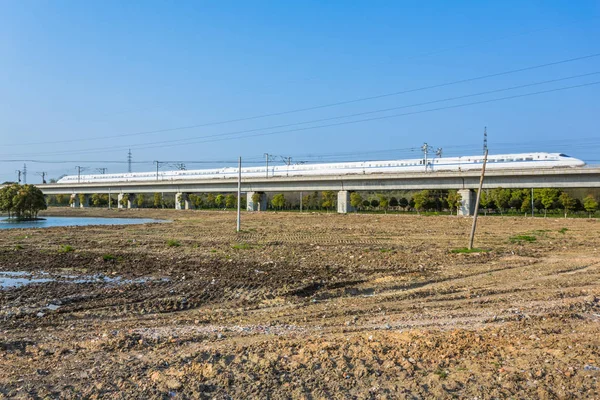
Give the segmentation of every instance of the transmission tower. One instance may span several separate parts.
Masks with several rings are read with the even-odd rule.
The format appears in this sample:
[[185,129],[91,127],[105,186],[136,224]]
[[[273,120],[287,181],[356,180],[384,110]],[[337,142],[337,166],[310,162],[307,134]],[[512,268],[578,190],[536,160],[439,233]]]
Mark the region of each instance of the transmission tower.
[[26,184],[27,184],[27,169],[26,164],[24,164],[23,169],[23,183]]
[[131,149],[129,149],[128,154],[127,161],[128,159],[128,172],[131,173],[132,171],[132,156]]

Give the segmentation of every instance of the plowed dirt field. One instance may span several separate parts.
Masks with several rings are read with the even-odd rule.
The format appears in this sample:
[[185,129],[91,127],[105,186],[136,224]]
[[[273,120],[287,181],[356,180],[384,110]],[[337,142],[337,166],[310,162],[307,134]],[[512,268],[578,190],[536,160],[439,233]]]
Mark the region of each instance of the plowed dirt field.
[[466,245],[472,219],[446,216],[379,215],[304,213],[244,213],[241,233],[235,234],[235,212],[152,210],[88,210],[52,209],[46,215],[150,217],[171,219],[170,223],[120,226],[65,227],[0,231],[0,276],[26,279],[28,284],[0,289],[0,398],[201,398],[410,399],[433,398],[600,398],[600,220],[480,217],[476,245],[485,252],[468,254],[450,252]]

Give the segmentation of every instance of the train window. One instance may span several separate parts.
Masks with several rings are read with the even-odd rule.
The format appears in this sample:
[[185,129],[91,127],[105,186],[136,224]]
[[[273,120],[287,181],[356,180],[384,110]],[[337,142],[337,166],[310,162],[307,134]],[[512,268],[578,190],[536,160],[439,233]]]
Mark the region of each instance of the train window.
[[558,155],[561,157],[564,157],[571,158],[571,157],[565,154],[562,153]]
[[533,161],[533,158],[532,157],[528,157],[524,159],[527,161]]

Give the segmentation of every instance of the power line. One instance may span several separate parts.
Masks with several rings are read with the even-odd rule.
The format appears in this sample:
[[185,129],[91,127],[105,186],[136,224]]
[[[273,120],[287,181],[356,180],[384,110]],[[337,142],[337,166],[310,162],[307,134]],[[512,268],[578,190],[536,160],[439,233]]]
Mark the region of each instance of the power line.
[[[171,147],[177,143],[183,144],[204,143],[196,140],[203,139],[218,137],[239,135],[245,133],[249,133],[308,124],[355,117],[359,116],[385,112],[406,108],[416,107],[431,104],[456,100],[512,90],[551,83],[599,74],[600,72],[589,73],[531,83],[504,88],[451,97],[430,101],[417,103],[382,109],[368,111],[337,116],[293,123],[278,125],[267,127],[228,132],[201,136],[194,138],[149,142],[136,146],[139,149],[155,148],[152,145],[167,145],[164,147]],[[99,152],[102,150],[115,150],[127,148],[123,146],[111,146],[102,148],[90,148],[79,151],[65,151],[49,153],[38,153],[38,155],[49,155],[72,154],[72,153],[83,154]],[[247,137],[262,136],[260,135],[248,135]],[[335,126],[335,124],[322,126]]]
[[171,128],[120,134],[109,136],[100,136],[91,138],[73,139],[57,141],[35,142],[6,144],[3,146],[27,146],[45,144],[51,144],[68,143],[126,137],[168,132],[233,123],[296,113],[367,101],[404,94],[444,87],[516,73],[572,62],[588,59],[600,56],[600,52],[583,56],[542,64],[485,75],[438,84],[425,86],[417,88],[364,97],[348,100],[314,106],[295,109],[279,112],[269,113],[241,118],[237,118],[213,122],[196,124]]
[[[590,86],[600,84],[600,80],[588,83],[541,91],[517,95],[503,97],[455,105],[440,107],[422,110],[405,113],[362,119],[351,121],[341,122],[323,125],[271,132],[225,138],[207,140],[193,141],[186,142],[185,144],[195,144],[228,140],[246,138],[274,135],[284,133],[289,133],[316,129],[347,125],[351,124],[367,122],[420,114],[458,108],[507,100],[512,99],[532,96],[565,90]],[[163,143],[159,146],[152,146],[138,147],[141,149],[147,149],[159,147],[172,147],[182,145],[182,143],[174,144]]]

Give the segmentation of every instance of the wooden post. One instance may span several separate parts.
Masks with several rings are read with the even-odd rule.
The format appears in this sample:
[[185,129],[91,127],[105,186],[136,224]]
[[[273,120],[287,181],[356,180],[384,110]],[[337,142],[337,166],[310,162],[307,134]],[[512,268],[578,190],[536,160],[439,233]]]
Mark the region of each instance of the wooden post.
[[482,169],[479,186],[477,194],[476,199],[474,214],[468,249],[472,250],[477,221],[479,204],[485,172],[486,163],[487,161],[488,150],[486,149],[485,151],[483,164]]

